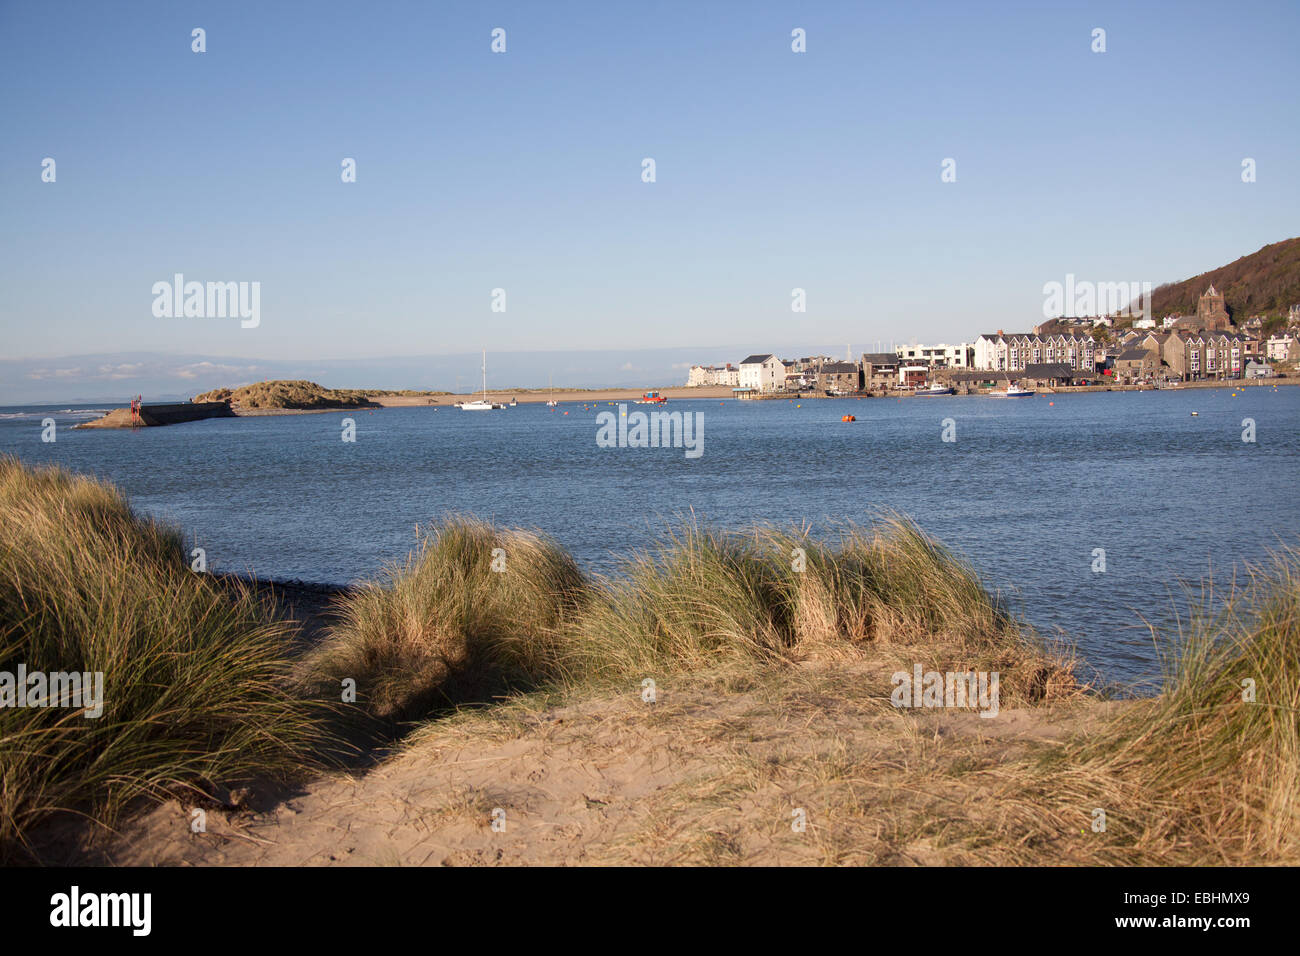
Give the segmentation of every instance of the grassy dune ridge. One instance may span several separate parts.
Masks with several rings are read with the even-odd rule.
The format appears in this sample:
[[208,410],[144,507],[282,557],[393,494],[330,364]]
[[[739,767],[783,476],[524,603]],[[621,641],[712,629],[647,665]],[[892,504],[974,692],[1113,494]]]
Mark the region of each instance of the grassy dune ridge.
[[[971,567],[901,516],[815,538],[803,527],[719,531],[683,520],[609,577],[590,578],[546,535],[456,516],[427,529],[411,556],[339,598],[336,619],[305,655],[293,658],[294,631],[246,589],[192,573],[176,532],[134,514],[118,491],[96,480],[0,458],[0,666],[105,672],[107,704],[98,721],[68,710],[0,708],[0,853],[20,857],[31,829],[56,811],[73,811],[110,825],[133,800],[247,780],[305,777],[348,731],[336,722],[341,681],[355,680],[359,705],[340,708],[368,727],[421,723],[415,741],[441,732],[466,735],[559,704],[579,707],[627,697],[648,677],[725,708],[759,688],[777,712],[841,710],[824,743],[836,752],[791,759],[791,788],[822,780],[820,818],[844,820],[831,863],[891,860],[859,850],[891,825],[912,845],[946,847],[937,862],[1300,863],[1300,556],[1282,553],[1215,604],[1195,601],[1180,633],[1168,639],[1168,672],[1162,694],[1100,710],[1068,650],[1046,644],[987,590]],[[897,711],[889,705],[889,674],[919,664],[929,671],[999,671],[1003,709],[1090,714],[1087,729],[1042,750],[1004,749],[977,719],[974,734],[934,737],[927,721],[958,719],[950,714]],[[720,794],[752,792],[778,778],[784,766],[737,752],[730,769],[722,762],[661,819],[688,819]],[[1093,807],[1107,810],[1107,835],[1062,851],[1062,834],[1080,833],[1081,814]],[[834,733],[876,726],[876,741],[858,754]],[[860,802],[871,789],[886,794],[897,821]],[[646,719],[700,726],[699,711]]]
[[847,525],[833,544],[813,542],[806,530],[762,527],[743,533],[720,532],[684,521],[651,548],[629,558],[618,576],[586,581],[567,552],[542,535],[461,517],[430,530],[413,556],[343,602],[340,625],[307,663],[323,686],[354,678],[362,705],[380,718],[413,719],[438,709],[549,685],[573,692],[583,687],[730,667],[789,665],[811,657],[879,651],[880,644],[931,644],[937,663],[961,670],[1000,670],[1009,700],[1032,702],[1079,692],[1071,661],[1055,654],[1000,608],[970,568],[903,518],[888,518],[870,530]]
[[293,694],[288,685],[287,625],[278,621],[247,591],[235,592],[189,570],[180,535],[173,530],[135,515],[119,492],[108,485],[55,468],[31,469],[10,458],[0,458],[0,670],[14,673],[20,663],[32,670],[104,673],[103,715],[91,720],[75,709],[52,707],[0,707],[0,857],[19,851],[29,827],[56,810],[76,810],[110,824],[133,799],[181,788],[200,793],[210,783],[299,773],[319,741],[314,705]]
[[[395,720],[414,720],[434,711],[563,679],[562,635],[566,625],[588,601],[588,584],[571,557],[543,535],[516,530],[500,531],[481,521],[453,516],[424,537],[415,553],[345,599],[331,636],[307,661],[307,684],[317,694],[336,694],[342,680],[356,680],[359,701],[375,718]],[[492,571],[493,560],[504,561],[505,572]]]

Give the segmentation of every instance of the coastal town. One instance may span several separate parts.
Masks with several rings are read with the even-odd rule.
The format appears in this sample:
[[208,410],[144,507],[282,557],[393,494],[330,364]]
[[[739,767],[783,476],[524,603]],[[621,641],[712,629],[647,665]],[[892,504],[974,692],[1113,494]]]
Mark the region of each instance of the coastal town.
[[971,343],[896,346],[892,352],[861,353],[855,360],[850,352],[842,360],[822,355],[783,360],[774,353],[750,354],[736,364],[691,366],[687,387],[729,387],[737,399],[801,395],[1005,394],[1005,389],[1158,388],[1236,381],[1295,378],[1300,360],[1300,304],[1290,306],[1285,319],[1252,316],[1236,326],[1224,304],[1224,297],[1212,283],[1200,297],[1195,315],[1167,315],[1158,323],[1154,318],[1101,316],[1051,319],[1026,332],[1008,333],[1001,329],[980,335]]

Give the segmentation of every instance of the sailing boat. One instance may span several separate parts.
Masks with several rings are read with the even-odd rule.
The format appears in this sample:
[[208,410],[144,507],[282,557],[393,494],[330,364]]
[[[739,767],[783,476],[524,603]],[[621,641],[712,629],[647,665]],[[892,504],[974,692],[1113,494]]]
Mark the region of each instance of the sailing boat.
[[486,352],[484,348],[483,355],[482,373],[483,391],[483,398],[478,400],[456,403],[456,406],[462,410],[468,410],[475,411],[500,409],[505,406],[500,403],[495,403],[487,401],[486,382]]
[[548,396],[547,407],[557,407],[557,402],[553,400],[553,387],[552,376],[548,375]]

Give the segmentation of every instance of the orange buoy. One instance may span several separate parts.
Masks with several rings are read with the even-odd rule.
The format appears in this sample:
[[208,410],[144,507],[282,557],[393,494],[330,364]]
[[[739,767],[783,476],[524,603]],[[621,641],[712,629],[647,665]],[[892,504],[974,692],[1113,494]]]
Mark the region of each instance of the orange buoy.
[[844,422],[852,422],[856,421],[855,416],[851,415],[844,415],[841,420]]

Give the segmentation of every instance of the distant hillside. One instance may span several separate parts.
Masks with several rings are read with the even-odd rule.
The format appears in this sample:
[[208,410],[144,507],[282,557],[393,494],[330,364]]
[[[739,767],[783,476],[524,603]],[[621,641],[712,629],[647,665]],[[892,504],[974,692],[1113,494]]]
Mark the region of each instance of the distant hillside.
[[277,380],[255,383],[234,389],[220,388],[195,396],[193,402],[228,402],[246,409],[313,409],[374,407],[365,391],[348,389],[340,390],[325,388],[313,382],[301,380]]
[[1268,245],[1227,265],[1181,282],[1162,285],[1152,292],[1152,315],[1157,318],[1170,314],[1195,315],[1199,298],[1211,283],[1225,296],[1226,309],[1237,325],[1252,315],[1285,316],[1290,305],[1300,304],[1300,238],[1293,238]]

